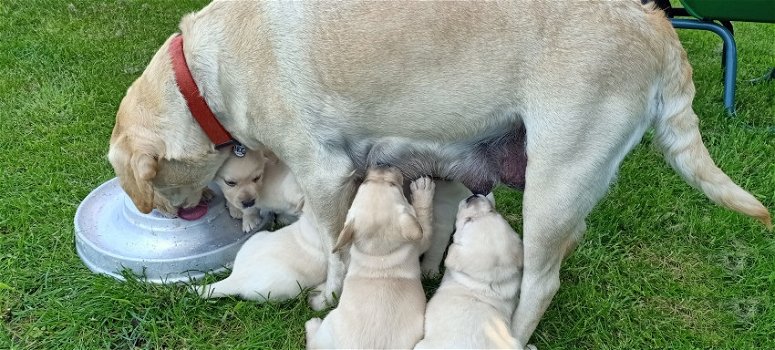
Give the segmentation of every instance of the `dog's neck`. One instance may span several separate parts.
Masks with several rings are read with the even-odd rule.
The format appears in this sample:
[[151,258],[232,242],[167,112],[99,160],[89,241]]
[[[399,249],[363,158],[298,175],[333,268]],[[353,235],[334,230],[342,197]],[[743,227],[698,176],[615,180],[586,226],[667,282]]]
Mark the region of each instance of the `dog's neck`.
[[[249,4],[226,1],[212,3],[194,15],[186,16],[181,22],[180,27],[185,43],[185,50],[189,68],[207,104],[227,131],[238,141],[249,149],[257,149],[265,143],[282,144],[276,141],[289,135],[283,134],[264,134],[262,130],[287,130],[289,118],[284,117],[290,112],[285,109],[275,91],[278,83],[269,79],[277,75],[269,73],[276,65],[272,47],[267,38],[259,34],[264,32],[262,22],[251,16],[224,16],[233,10],[233,6],[263,6],[259,3]],[[266,70],[268,74],[254,75],[238,73],[253,71],[249,67],[254,64],[258,64]],[[250,37],[251,45],[245,45],[245,37]],[[251,62],[246,62],[239,57],[250,57]],[[283,149],[272,149],[278,153],[283,154]],[[235,35],[223,36],[227,32]],[[260,13],[258,9],[250,13]]]
[[364,252],[353,243],[349,251],[350,256],[347,277],[372,278],[421,278],[418,248],[411,244],[405,244],[393,251],[384,255],[372,255]]
[[517,302],[517,293],[513,291],[519,289],[518,286],[521,283],[519,273],[513,278],[508,278],[497,281],[486,281],[461,271],[450,269],[446,271],[442,281],[442,286],[446,288],[470,291],[473,296],[482,302],[490,305],[507,316],[511,315]]

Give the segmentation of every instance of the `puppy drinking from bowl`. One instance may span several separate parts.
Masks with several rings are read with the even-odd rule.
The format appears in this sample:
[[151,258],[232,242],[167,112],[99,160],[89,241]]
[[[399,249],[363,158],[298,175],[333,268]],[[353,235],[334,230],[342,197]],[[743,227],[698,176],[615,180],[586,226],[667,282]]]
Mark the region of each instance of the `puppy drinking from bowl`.
[[419,349],[450,348],[484,349],[505,348],[519,348],[518,342],[511,333],[511,317],[517,305],[517,298],[521,283],[521,275],[523,260],[523,247],[520,238],[505,219],[494,210],[493,204],[486,196],[474,195],[460,202],[456,222],[457,230],[454,235],[445,262],[446,269],[440,286],[428,304],[425,316],[425,338],[414,347]]
[[295,179],[286,165],[281,162],[270,150],[247,150],[245,157],[230,156],[218,171],[216,177],[216,182],[221,189],[227,201],[227,206],[232,217],[242,220],[243,232],[251,232],[259,223],[261,210],[276,212],[280,215],[298,217],[304,202],[302,193]]
[[338,237],[335,250],[350,244],[350,261],[338,307],[329,313],[325,319],[313,318],[306,322],[307,348],[411,348],[422,338],[424,313],[426,301],[422,287],[419,260],[422,246],[427,246],[431,233],[432,202],[435,183],[427,177],[415,180],[410,186],[413,205],[409,204],[402,190],[403,176],[396,168],[382,167],[368,170],[364,183],[359,187],[347,215],[344,228]]

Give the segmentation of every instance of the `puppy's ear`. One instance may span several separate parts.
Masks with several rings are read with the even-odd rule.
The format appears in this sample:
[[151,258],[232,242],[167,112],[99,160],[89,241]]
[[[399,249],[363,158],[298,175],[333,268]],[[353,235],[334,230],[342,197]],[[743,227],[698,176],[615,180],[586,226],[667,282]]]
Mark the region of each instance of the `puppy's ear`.
[[423,234],[422,229],[419,223],[416,218],[412,213],[407,211],[403,211],[399,217],[399,224],[401,232],[402,237],[409,241],[413,241],[420,240]]
[[344,226],[337,239],[336,244],[332,250],[335,253],[348,244],[352,242],[354,234],[354,220],[349,217]]
[[485,197],[489,200],[492,205],[493,209],[497,208],[496,207],[494,194],[493,192],[489,192]]

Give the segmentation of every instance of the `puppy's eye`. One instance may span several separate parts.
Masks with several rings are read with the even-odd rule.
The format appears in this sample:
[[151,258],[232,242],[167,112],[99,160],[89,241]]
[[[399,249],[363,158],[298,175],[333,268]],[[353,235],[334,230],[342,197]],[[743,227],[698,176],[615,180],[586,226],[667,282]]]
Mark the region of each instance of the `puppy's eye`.
[[253,180],[253,182],[258,182],[260,179],[261,181],[262,175],[260,175],[256,177]]
[[232,181],[230,181],[224,180],[225,184],[230,187],[232,187],[236,186],[236,182]]
[[472,218],[471,217],[467,217],[464,222],[464,223],[468,223],[472,221]]

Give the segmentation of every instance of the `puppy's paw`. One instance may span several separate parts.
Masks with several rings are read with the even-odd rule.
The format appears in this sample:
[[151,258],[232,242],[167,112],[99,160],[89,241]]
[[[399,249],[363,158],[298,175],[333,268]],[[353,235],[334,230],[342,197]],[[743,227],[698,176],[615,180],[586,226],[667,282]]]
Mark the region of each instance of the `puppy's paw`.
[[536,346],[532,344],[527,344],[529,345],[526,345],[525,349],[528,350],[538,350],[537,346]]
[[316,311],[320,311],[324,310],[330,306],[333,306],[334,302],[333,294],[328,293],[324,293],[323,288],[325,287],[322,285],[311,291],[308,298],[308,302],[311,308]]
[[242,220],[242,228],[245,233],[249,233],[250,232],[258,226],[260,221],[260,219],[257,215],[255,216],[244,216]]
[[227,207],[229,211],[230,216],[235,219],[242,219],[243,217],[243,212],[237,208],[236,208],[230,204],[227,204]]
[[427,177],[422,177],[417,179],[410,184],[410,188],[412,199],[413,204],[423,206],[427,205],[429,206],[432,202],[435,189],[435,183],[431,178]]

